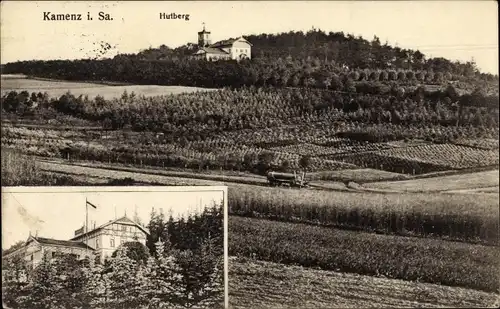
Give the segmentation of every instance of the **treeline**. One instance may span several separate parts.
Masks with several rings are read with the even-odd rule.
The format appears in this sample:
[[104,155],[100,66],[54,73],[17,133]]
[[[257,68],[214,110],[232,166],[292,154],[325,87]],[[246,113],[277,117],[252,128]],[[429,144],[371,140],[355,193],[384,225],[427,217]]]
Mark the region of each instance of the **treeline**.
[[[347,67],[353,69],[378,69],[382,70],[391,69],[426,71],[436,72],[458,76],[471,77],[475,76],[480,79],[498,81],[498,77],[491,74],[480,73],[473,61],[463,63],[457,61],[453,62],[442,57],[426,59],[425,55],[418,50],[413,50],[390,46],[386,41],[383,45],[377,35],[370,41],[358,36],[341,32],[325,32],[319,29],[313,29],[307,32],[291,31],[286,33],[250,35],[244,37],[253,44],[252,53],[252,59],[296,59],[301,60],[312,59],[316,62],[333,63],[341,67]],[[195,47],[192,43],[173,49],[163,45],[158,48],[150,48],[142,51],[135,55],[127,55],[127,57],[145,60],[174,59],[179,59],[192,53]]]
[[489,91],[498,91],[498,81],[493,79],[459,75],[448,72],[436,72],[429,70],[401,69],[397,68],[385,69],[351,69],[340,66],[333,61],[324,62],[314,59],[299,60],[295,59],[256,59],[249,61],[223,61],[211,62],[186,58],[175,60],[144,60],[122,56],[118,56],[113,59],[97,60],[64,60],[42,61],[25,61],[6,64],[3,73],[21,73],[32,76],[54,79],[117,82],[122,82],[138,84],[177,85],[205,87],[222,87],[263,86],[319,88],[350,92],[356,92],[356,83],[363,82],[369,82],[389,86],[416,86],[423,84],[445,85],[449,82],[453,82],[455,86],[470,92],[476,88],[481,87]]
[[[124,243],[103,266],[92,259],[76,260],[74,256],[66,255],[52,260],[47,254],[33,270],[26,264],[22,257],[5,258],[3,265],[3,300],[6,306],[17,308],[135,308],[222,308],[224,299],[224,267],[222,231],[222,219],[213,216],[222,210],[215,206],[199,215],[190,215],[187,220],[196,222],[197,228],[191,227],[186,230],[186,226],[176,220],[170,219],[169,229],[175,234],[194,232],[199,243],[196,247],[186,249],[184,241],[176,242],[177,237],[169,237],[165,234],[154,242],[151,252],[139,242]],[[213,228],[214,233],[206,234],[201,231]],[[214,228],[202,225],[215,223]],[[158,229],[153,228],[157,236]]]
[[153,208],[148,226],[150,234],[148,235],[146,245],[154,255],[156,243],[160,238],[164,243],[172,244],[172,247],[179,250],[198,250],[203,246],[203,242],[208,238],[215,240],[213,244],[213,249],[215,254],[223,255],[223,222],[224,218],[223,205],[215,205],[204,209],[200,214],[189,215],[187,218],[182,217],[176,221],[170,213],[167,219],[163,212],[156,212]]
[[293,31],[288,33],[251,35],[246,37],[253,45],[251,61],[224,61],[210,62],[202,60],[194,60],[189,56],[198,48],[192,43],[173,49],[163,45],[158,48],[150,48],[135,54],[119,54],[112,59],[33,61],[23,61],[4,64],[2,73],[20,73],[39,77],[70,80],[125,82],[137,84],[179,85],[206,87],[272,86],[317,87],[338,90],[353,90],[344,82],[370,81],[403,85],[416,85],[420,83],[442,84],[453,80],[459,87],[470,91],[479,86],[498,93],[498,75],[480,73],[473,61],[463,63],[440,58],[427,59],[421,52],[382,44],[376,35],[372,41],[341,32],[326,32],[319,30],[312,30],[306,33]]
[[227,89],[210,92],[201,92],[145,98],[126,93],[120,98],[105,101],[101,96],[93,99],[68,93],[56,99],[42,94],[30,94],[26,91],[19,93],[13,91],[4,95],[1,100],[1,104],[3,112],[40,117],[54,112],[99,123],[106,129],[119,129],[130,128],[137,131],[165,132],[165,139],[172,141],[185,138],[189,136],[199,141],[216,133],[245,129],[271,128],[308,122],[328,121],[333,122],[341,121],[367,123],[386,123],[400,125],[412,125],[419,124],[449,126],[498,127],[498,96],[488,96],[478,90],[470,95],[459,96],[454,87],[450,86],[444,91],[427,92],[422,86],[409,93],[396,88],[383,95],[341,93],[316,89],[244,88],[236,90]]

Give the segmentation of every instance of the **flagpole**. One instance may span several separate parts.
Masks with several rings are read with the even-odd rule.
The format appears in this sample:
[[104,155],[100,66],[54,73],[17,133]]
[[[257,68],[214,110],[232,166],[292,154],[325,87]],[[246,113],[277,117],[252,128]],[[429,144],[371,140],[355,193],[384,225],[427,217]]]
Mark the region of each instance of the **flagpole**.
[[85,205],[86,215],[85,232],[85,236],[84,239],[86,247],[87,254],[88,256],[88,246],[87,242],[88,232],[88,201],[86,196],[86,201]]

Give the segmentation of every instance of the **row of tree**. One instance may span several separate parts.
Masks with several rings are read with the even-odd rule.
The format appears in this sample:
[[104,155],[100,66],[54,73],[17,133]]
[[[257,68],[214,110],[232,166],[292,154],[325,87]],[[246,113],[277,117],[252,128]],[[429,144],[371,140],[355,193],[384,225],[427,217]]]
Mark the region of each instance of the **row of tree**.
[[[223,250],[222,207],[214,206],[201,214],[191,215],[187,219],[179,220],[169,219],[167,224],[160,226],[155,223],[149,223],[153,235],[158,237],[151,246],[152,239],[148,239],[148,248],[137,242],[124,243],[103,266],[92,259],[78,260],[73,255],[66,255],[53,259],[46,254],[33,270],[19,257],[5,259],[2,269],[3,273],[3,303],[11,308],[38,308],[42,309],[69,308],[211,308],[223,307],[224,295],[224,265]],[[196,245],[186,245],[185,240],[178,241],[180,233],[196,239]],[[158,221],[158,216],[152,215],[153,220]],[[207,229],[213,232],[206,233]]]
[[249,61],[224,61],[210,62],[202,60],[193,60],[189,58],[177,60],[144,60],[122,56],[113,59],[95,60],[85,60],[25,61],[5,64],[4,73],[21,73],[32,76],[56,79],[73,80],[120,82],[139,84],[176,85],[207,87],[219,87],[264,86],[270,85],[277,87],[309,87],[348,91],[353,91],[350,85],[361,81],[368,81],[397,86],[408,85],[417,85],[423,83],[440,85],[453,81],[456,85],[469,91],[478,86],[494,90],[498,88],[498,81],[486,79],[478,79],[473,76],[455,75],[449,72],[437,72],[424,70],[378,69],[348,69],[331,62],[324,63],[311,60],[256,59]]
[[56,99],[48,99],[46,95],[24,92],[18,93],[13,91],[4,95],[1,100],[2,110],[9,113],[34,116],[43,114],[43,110],[53,110],[59,113],[77,118],[99,123],[106,129],[120,129],[128,127],[138,131],[148,131],[163,132],[171,139],[198,134],[208,137],[218,132],[244,129],[269,128],[296,124],[301,121],[353,121],[367,123],[388,123],[408,125],[419,123],[434,125],[448,125],[498,126],[498,97],[486,95],[480,91],[460,96],[452,85],[444,91],[427,92],[422,86],[406,93],[403,89],[391,89],[384,95],[342,93],[316,89],[286,88],[241,88],[237,90],[226,89],[218,91],[190,93],[146,98],[124,93],[121,98],[109,100],[98,97],[92,100],[82,96],[76,97],[69,92]]

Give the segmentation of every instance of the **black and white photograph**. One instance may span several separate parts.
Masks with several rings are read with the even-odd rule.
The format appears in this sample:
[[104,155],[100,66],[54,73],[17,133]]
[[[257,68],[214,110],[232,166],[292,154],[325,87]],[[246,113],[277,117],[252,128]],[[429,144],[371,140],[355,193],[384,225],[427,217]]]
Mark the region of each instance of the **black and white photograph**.
[[72,187],[68,188],[38,187],[21,188],[7,187],[2,192],[2,221],[2,284],[3,308],[220,308],[224,308],[225,266],[224,245],[224,207],[225,187],[150,187],[146,190],[134,191],[129,186],[104,189],[100,187]]
[[[226,187],[223,244],[218,256],[206,253],[216,233],[203,224],[194,233],[188,226],[206,213],[194,191],[172,203],[165,192],[164,204],[126,197],[97,199],[93,194],[53,201],[1,193],[11,206],[2,206],[2,256],[11,260],[3,279],[3,303],[10,308],[67,308],[66,301],[73,308],[253,308],[419,308],[423,307],[498,308],[500,304],[499,98],[498,1],[29,1],[1,1],[1,188],[94,188],[98,191],[124,187],[134,190]],[[108,235],[96,242],[108,227],[123,224],[134,227],[138,241],[115,239],[113,248]],[[58,267],[50,268],[52,256],[28,253],[31,247],[59,246],[71,254]],[[56,280],[48,286],[39,284],[52,275]],[[223,257],[226,276],[220,277],[220,261]]]

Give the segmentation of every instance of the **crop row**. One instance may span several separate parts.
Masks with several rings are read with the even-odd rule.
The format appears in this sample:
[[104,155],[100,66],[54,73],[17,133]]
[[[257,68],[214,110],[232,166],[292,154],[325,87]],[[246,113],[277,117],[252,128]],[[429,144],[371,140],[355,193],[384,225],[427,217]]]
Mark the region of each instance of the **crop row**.
[[367,153],[356,153],[335,155],[331,157],[336,160],[343,161],[363,167],[367,167],[400,173],[413,174],[421,174],[438,171],[496,165],[499,163],[499,155],[497,151],[491,150],[476,149],[468,147],[449,144],[428,144],[419,146],[400,148],[395,148]]
[[387,150],[380,151],[379,154],[385,156],[416,160],[430,163],[438,165],[445,165],[451,168],[456,168],[458,169],[479,166],[486,166],[498,164],[499,156],[498,152],[490,150],[473,149],[466,147],[448,144],[430,144],[421,146]]
[[396,173],[416,175],[440,171],[444,171],[450,169],[447,165],[430,163],[417,160],[413,158],[397,157],[392,157],[387,155],[383,155],[376,152],[369,152],[367,153],[360,153],[344,154],[333,156],[334,159],[339,161],[346,162],[365,168],[372,168]]
[[483,149],[491,150],[498,149],[499,147],[499,140],[497,139],[459,139],[453,142],[456,143],[454,144],[460,145],[473,147]]
[[[93,160],[107,162],[147,165],[164,167],[168,166],[196,168],[218,168],[238,170],[244,169],[251,170],[258,167],[263,168],[283,168],[291,170],[296,170],[300,168],[300,155],[286,152],[268,151],[262,148],[226,143],[213,142],[209,147],[202,147],[198,144],[192,145],[182,145],[175,143],[144,144],[138,143],[143,146],[138,148],[134,140],[114,140],[100,139],[87,140],[83,139],[73,140],[62,137],[58,138],[38,138],[30,134],[26,137],[19,133],[14,134],[6,134],[2,139],[2,146],[18,149],[27,154],[50,157],[60,157],[79,160]],[[346,168],[355,168],[354,165],[323,158],[312,158],[308,167],[309,171],[326,170],[334,170]],[[261,161],[260,156],[265,153],[271,155],[267,161]]]
[[286,264],[291,264],[337,271],[381,276],[392,278],[472,288],[493,292],[497,292],[500,287],[498,272],[498,258],[500,254],[500,248],[438,240],[372,234],[319,227],[249,218],[229,217],[229,255],[257,259]]
[[[81,159],[94,159],[101,156],[90,153],[100,153],[115,152],[106,156],[108,161],[127,162],[156,161],[155,166],[165,166],[165,156],[184,158],[176,164],[187,166],[200,165],[203,160],[205,166],[219,167],[230,169],[248,168],[259,163],[259,156],[266,152],[271,154],[268,165],[275,168],[300,169],[299,161],[303,155],[318,156],[326,156],[321,158],[313,158],[308,167],[308,171],[336,170],[344,168],[367,167],[399,173],[418,174],[452,169],[494,165],[498,163],[498,152],[491,150],[485,150],[448,144],[424,144],[407,147],[403,144],[385,143],[368,143],[334,136],[328,139],[325,135],[322,141],[330,145],[324,146],[309,143],[303,144],[292,141],[290,145],[278,147],[259,147],[251,144],[266,141],[273,145],[272,139],[280,137],[268,131],[245,132],[238,140],[229,133],[198,141],[187,141],[182,139],[177,142],[169,142],[153,137],[145,138],[146,134],[127,133],[122,136],[115,134],[113,139],[97,138],[82,134],[75,136],[63,131],[60,132],[18,128],[2,127],[2,144],[7,145],[15,145],[31,154],[50,156],[59,156],[62,149],[68,148]],[[349,129],[357,124],[343,124],[342,128]],[[316,125],[302,126],[302,128],[316,129]],[[137,144],[142,144],[142,150],[137,148]],[[275,133],[282,134],[282,130]]]
[[384,149],[391,148],[388,144],[380,143],[365,143],[362,145],[350,145],[344,142],[335,147],[331,146],[327,147],[313,144],[297,144],[285,146],[270,148],[271,151],[277,151],[295,153],[300,155],[317,156],[325,156],[343,153],[374,151]]
[[328,191],[281,189],[273,188],[257,188],[246,186],[240,186],[235,190],[229,190],[230,213],[238,215],[260,217],[283,221],[298,222],[381,233],[411,236],[434,237],[464,241],[497,244],[499,235],[499,217],[498,199],[493,196],[485,196],[479,199],[471,195],[415,194],[393,194],[334,192]]

